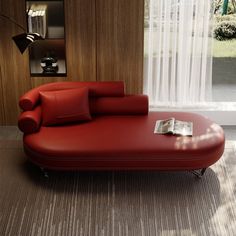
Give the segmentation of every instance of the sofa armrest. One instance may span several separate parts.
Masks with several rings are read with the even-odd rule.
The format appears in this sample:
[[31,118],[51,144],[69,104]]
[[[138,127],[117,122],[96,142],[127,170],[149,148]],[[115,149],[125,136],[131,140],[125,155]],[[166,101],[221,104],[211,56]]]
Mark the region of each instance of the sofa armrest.
[[26,93],[20,97],[19,101],[19,105],[22,110],[23,108],[23,111],[28,111],[33,110],[37,103],[38,103],[39,99],[39,92],[37,88],[35,88],[31,90]]
[[39,106],[37,106],[34,110],[30,111],[23,111],[20,115],[18,121],[18,126],[21,131],[26,134],[34,133],[37,132],[40,126],[41,120],[41,107]]

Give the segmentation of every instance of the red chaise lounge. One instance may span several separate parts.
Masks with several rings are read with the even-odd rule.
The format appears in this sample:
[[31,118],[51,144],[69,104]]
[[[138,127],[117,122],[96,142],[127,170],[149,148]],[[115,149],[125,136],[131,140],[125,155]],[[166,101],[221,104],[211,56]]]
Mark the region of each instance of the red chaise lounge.
[[[194,170],[205,169],[216,162],[223,155],[225,138],[222,128],[207,118],[197,114],[181,112],[148,112],[148,98],[144,95],[125,95],[123,82],[57,82],[40,86],[28,92],[20,98],[19,105],[23,111],[20,115],[18,124],[20,129],[24,134],[23,140],[25,153],[32,162],[43,168],[61,170]],[[193,137],[165,135],[158,135],[153,133],[156,120],[169,118],[174,117],[180,120],[193,122]]]

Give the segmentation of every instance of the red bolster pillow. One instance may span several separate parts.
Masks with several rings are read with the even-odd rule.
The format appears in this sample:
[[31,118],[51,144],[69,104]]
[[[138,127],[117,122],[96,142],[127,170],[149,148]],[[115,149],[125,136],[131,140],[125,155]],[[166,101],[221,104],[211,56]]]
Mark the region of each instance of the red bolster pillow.
[[124,95],[124,82],[120,81],[108,82],[99,82],[93,81],[95,82],[57,82],[45,84],[31,90],[26,93],[20,98],[19,103],[20,108],[24,110],[25,111],[31,110],[35,107],[39,100],[39,93],[42,91],[52,91],[70,89],[78,88],[83,87],[88,87],[89,91],[89,96],[102,97],[100,96],[111,97],[123,97]]
[[148,97],[145,95],[126,95],[128,96],[120,97],[108,97],[90,98],[90,111],[92,115],[144,115],[148,114]]
[[34,110],[30,111],[26,111],[21,113],[19,118],[18,121],[18,126],[20,130],[24,133],[28,134],[30,133],[34,133],[38,131],[41,121],[41,107],[39,106],[37,106]]

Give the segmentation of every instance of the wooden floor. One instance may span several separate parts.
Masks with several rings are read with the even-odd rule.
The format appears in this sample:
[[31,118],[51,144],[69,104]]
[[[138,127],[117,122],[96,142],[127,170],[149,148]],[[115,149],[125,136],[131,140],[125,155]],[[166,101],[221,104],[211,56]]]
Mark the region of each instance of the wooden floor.
[[23,136],[22,132],[19,130],[17,126],[0,126],[0,140],[21,140]]
[[226,140],[235,140],[236,142],[236,126],[223,126],[223,127],[225,134]]
[[208,169],[202,179],[197,178],[188,172],[157,172],[153,171],[131,172],[91,172],[49,172],[49,178],[45,178],[39,168],[28,162],[22,147],[22,134],[16,127],[10,126],[0,127],[0,235],[14,236],[19,235],[37,235],[62,236],[66,235],[85,236],[153,236],[157,235],[164,236],[216,236],[220,235],[235,236],[236,228],[236,146],[235,127],[225,127],[227,141],[224,154],[220,160]]

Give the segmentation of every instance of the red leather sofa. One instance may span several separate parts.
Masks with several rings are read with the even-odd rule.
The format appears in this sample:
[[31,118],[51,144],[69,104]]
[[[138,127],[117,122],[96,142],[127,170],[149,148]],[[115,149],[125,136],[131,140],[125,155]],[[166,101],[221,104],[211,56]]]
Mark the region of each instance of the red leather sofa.
[[[25,153],[32,162],[43,168],[61,170],[192,170],[206,168],[216,162],[223,155],[225,138],[222,128],[207,118],[197,114],[182,112],[148,112],[148,97],[144,95],[125,95],[123,82],[58,82],[43,85],[31,90],[21,97],[19,102],[22,112],[19,117],[18,126],[24,134],[23,141]],[[153,133],[156,120],[169,118],[174,117],[180,120],[193,122],[193,137],[165,135],[158,135]]]

